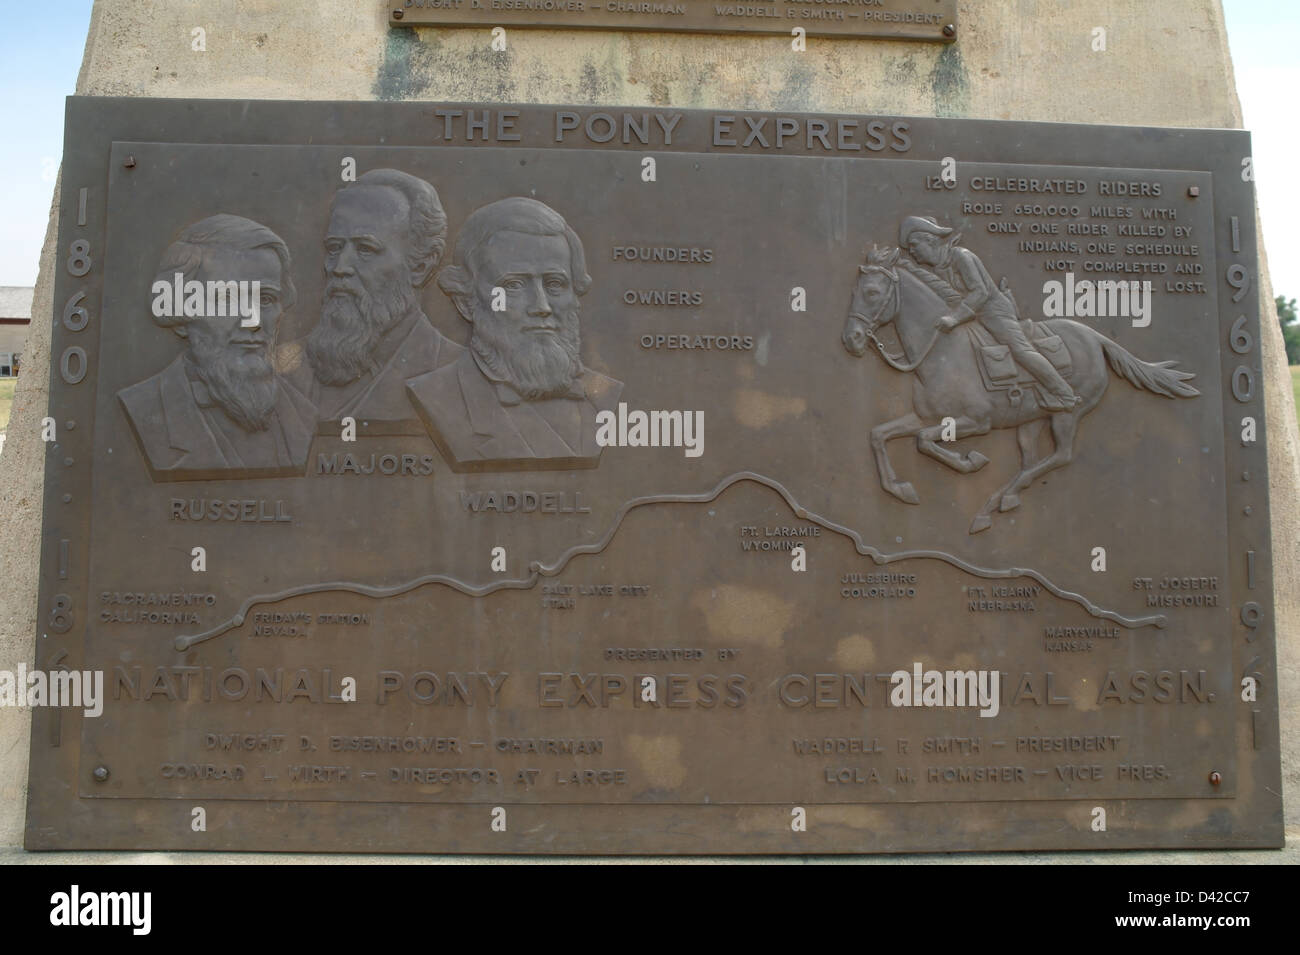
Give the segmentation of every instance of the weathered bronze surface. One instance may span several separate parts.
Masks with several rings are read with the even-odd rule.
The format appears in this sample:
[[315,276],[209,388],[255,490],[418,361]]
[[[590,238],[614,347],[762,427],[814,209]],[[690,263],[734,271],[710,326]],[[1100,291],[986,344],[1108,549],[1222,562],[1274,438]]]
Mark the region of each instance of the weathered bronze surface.
[[28,847],[588,852],[828,852],[1280,845],[1281,821],[1265,442],[1248,135],[1240,132],[632,108],[71,99],[68,105],[50,406],[58,430],[49,450],[37,667],[105,673],[104,712],[43,708],[34,713]]
[[957,37],[957,0],[764,0],[746,3],[729,3],[682,0],[678,2],[645,2],[641,0],[392,0],[388,4],[390,26],[475,26],[483,28],[538,27],[554,29],[589,29],[731,33],[775,33],[789,35],[797,28],[803,28],[808,36],[875,37],[951,42]]

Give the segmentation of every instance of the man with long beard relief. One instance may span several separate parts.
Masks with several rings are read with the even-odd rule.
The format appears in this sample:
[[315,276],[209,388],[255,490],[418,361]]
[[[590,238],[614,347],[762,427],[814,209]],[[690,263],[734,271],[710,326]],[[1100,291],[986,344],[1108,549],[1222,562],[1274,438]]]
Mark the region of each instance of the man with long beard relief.
[[595,441],[597,412],[615,408],[623,383],[586,368],[580,358],[579,299],[591,286],[581,241],[558,213],[539,201],[515,196],[481,207],[469,217],[457,238],[452,263],[441,270],[437,282],[472,328],[469,346],[451,365],[409,381],[410,397],[451,468],[456,471],[546,469],[596,467],[601,449]]
[[287,358],[289,378],[316,404],[322,432],[340,433],[342,418],[354,418],[358,434],[424,434],[405,395],[405,381],[453,361],[462,349],[435,329],[420,307],[419,292],[432,277],[446,245],[447,219],[435,188],[423,180],[393,169],[376,169],[339,191],[334,200],[325,240],[325,284],[319,323],[305,340],[299,356]]
[[154,282],[155,294],[163,287],[189,287],[259,290],[254,318],[240,314],[239,295],[223,300],[220,309],[209,309],[213,294],[192,297],[183,307],[159,308],[155,298],[154,322],[172,331],[184,345],[183,353],[158,374],[120,391],[118,396],[155,481],[222,478],[249,478],[303,475],[315,424],[315,411],[310,402],[275,372],[272,356],[279,319],[295,300],[289,251],[281,238],[264,225],[242,217],[220,213],[186,227],[163,254]]

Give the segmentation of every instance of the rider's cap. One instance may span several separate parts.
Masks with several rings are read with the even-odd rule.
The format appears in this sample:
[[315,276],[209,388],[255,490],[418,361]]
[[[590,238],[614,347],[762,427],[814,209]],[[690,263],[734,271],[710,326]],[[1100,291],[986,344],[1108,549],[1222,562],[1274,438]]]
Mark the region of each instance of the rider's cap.
[[939,236],[946,236],[952,233],[953,229],[939,225],[933,218],[925,217],[908,216],[902,220],[900,227],[900,246],[906,247],[912,233],[918,231],[924,232]]

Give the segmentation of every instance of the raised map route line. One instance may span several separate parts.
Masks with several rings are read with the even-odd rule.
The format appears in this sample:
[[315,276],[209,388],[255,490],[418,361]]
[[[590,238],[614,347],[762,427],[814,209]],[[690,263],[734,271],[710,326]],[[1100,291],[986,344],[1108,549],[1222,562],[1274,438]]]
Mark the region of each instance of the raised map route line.
[[236,614],[216,626],[197,634],[177,636],[173,642],[176,650],[183,651],[242,625],[252,607],[310,594],[342,591],[377,598],[398,596],[428,584],[442,584],[469,596],[482,597],[500,590],[526,590],[535,587],[541,577],[555,577],[575,556],[600,553],[610,544],[628,513],[637,507],[667,503],[710,503],[735,484],[747,480],[776,491],[799,519],[810,521],[849,539],[859,554],[869,557],[878,565],[913,559],[932,559],[942,561],[972,575],[988,579],[1031,578],[1056,597],[1077,603],[1091,615],[1133,629],[1149,626],[1164,628],[1168,622],[1165,615],[1130,617],[1099,607],[1083,595],[1061,588],[1035,569],[1015,567],[1000,569],[984,568],[942,551],[925,549],[885,553],[866,543],[858,532],[813,513],[800,505],[782,484],[761,474],[744,470],[724,478],[710,491],[697,494],[669,494],[644,496],[629,500],[618,510],[610,527],[597,542],[573,546],[552,563],[530,561],[528,578],[496,581],[482,586],[474,586],[444,574],[425,575],[393,586],[381,587],[353,582],[327,582],[300,586],[247,598]]

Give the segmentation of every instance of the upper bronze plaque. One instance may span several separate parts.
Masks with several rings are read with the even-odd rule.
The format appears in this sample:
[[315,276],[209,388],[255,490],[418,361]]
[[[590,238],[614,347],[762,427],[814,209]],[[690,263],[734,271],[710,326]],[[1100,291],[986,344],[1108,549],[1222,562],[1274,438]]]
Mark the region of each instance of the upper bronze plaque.
[[36,848],[307,849],[384,851],[785,852],[1263,846],[1281,843],[1269,521],[1248,135],[1242,132],[1092,127],[882,117],[514,106],[71,99],[63,170],[37,668],[104,676],[99,704],[35,711],[27,845]]
[[808,36],[873,37],[951,42],[957,35],[957,0],[762,0],[746,3],[728,3],[699,0],[676,2],[642,2],[638,0],[392,0],[387,4],[391,26],[429,26],[526,27],[721,33],[777,33],[789,36],[795,28],[803,28]]

